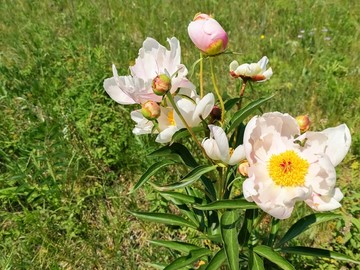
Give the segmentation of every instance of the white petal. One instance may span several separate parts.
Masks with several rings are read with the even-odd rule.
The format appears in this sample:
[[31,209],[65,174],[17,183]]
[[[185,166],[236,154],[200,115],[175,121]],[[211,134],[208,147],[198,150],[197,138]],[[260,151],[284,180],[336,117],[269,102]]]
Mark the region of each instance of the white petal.
[[235,74],[243,76],[249,76],[250,72],[251,72],[250,67],[250,65],[248,64],[243,64],[239,66],[238,66],[234,72],[235,72]]
[[169,127],[159,133],[155,141],[159,143],[167,143],[171,141],[171,139],[175,132],[179,130],[176,126],[169,126]]
[[209,139],[204,139],[202,143],[202,147],[203,147],[206,153],[211,159],[216,160],[221,160],[221,157],[218,146],[217,145],[215,140],[211,138],[207,138]]
[[215,140],[218,147],[221,159],[223,162],[227,163],[229,158],[229,148],[228,139],[226,135],[226,134],[222,128],[214,125],[209,125],[209,128],[212,136]]
[[343,124],[336,127],[326,129],[320,133],[325,134],[328,138],[325,148],[325,153],[330,159],[333,165],[336,166],[343,160],[349,150],[351,143],[351,136],[350,131],[346,124]]
[[123,91],[120,88],[117,84],[114,78],[114,77],[106,79],[105,78],[103,85],[105,90],[113,100],[120,104],[125,105],[131,104],[135,104],[136,102],[129,96]]
[[253,201],[252,197],[255,196],[259,195],[258,194],[257,190],[255,188],[255,184],[254,182],[255,178],[253,177],[249,177],[251,178],[247,178],[243,183],[243,190],[244,198],[247,200],[252,202]]
[[268,59],[266,56],[264,56],[259,60],[258,64],[264,72],[266,69],[266,65],[267,65],[269,60]]
[[230,71],[235,71],[239,65],[237,61],[235,60],[231,62],[229,66]]
[[[204,119],[209,115],[214,106],[215,100],[213,93],[208,93],[202,98],[196,106],[194,113],[192,118],[193,126],[197,126],[200,122],[202,117],[202,119]],[[201,115],[201,119],[200,117]]]
[[342,200],[343,196],[342,191],[341,193],[340,189],[336,188],[332,196],[322,196],[314,192],[311,197],[311,198],[305,201],[311,208],[317,211],[330,211],[338,208],[341,207],[340,201]]
[[308,172],[306,176],[306,186],[311,187],[313,191],[319,194],[323,195],[327,195],[334,189],[336,181],[336,172],[334,167],[331,162],[326,155],[319,157],[318,161],[310,165]]
[[245,159],[245,152],[244,147],[243,145],[239,145],[234,151],[230,157],[229,161],[228,162],[229,165],[234,165],[240,162],[240,161]]

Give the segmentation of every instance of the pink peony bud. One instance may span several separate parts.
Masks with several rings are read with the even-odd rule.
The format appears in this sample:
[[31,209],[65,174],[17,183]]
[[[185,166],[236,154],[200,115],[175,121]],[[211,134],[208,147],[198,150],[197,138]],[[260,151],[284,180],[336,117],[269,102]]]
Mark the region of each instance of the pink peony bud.
[[301,115],[296,117],[296,120],[300,128],[301,133],[303,133],[309,130],[310,126],[311,123],[309,118],[308,115]]
[[154,78],[152,82],[152,86],[153,92],[157,95],[162,96],[166,94],[171,88],[171,79],[165,74],[160,74]]
[[149,120],[153,120],[157,119],[160,115],[161,111],[160,107],[155,101],[151,101],[151,100],[142,104],[142,107],[141,112],[144,117]]
[[188,33],[190,38],[195,45],[203,52],[208,55],[214,55],[218,54],[222,52],[227,48],[228,38],[227,34],[219,23],[214,19],[210,16],[206,14],[199,13],[195,15],[193,20],[188,27]]

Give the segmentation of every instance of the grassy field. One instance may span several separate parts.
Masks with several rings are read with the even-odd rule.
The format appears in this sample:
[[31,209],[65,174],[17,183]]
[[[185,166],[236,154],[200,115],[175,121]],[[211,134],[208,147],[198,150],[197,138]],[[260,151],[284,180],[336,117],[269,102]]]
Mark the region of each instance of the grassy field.
[[[245,94],[249,98],[257,98],[269,93],[278,92],[273,100],[264,107],[264,112],[277,110],[295,115],[309,114],[315,131],[345,122],[351,130],[353,141],[350,153],[338,169],[338,181],[345,195],[342,208],[337,211],[345,216],[345,220],[328,224],[313,230],[300,240],[309,245],[326,247],[360,259],[359,229],[351,221],[360,217],[360,112],[360,55],[360,3],[354,0],[306,1],[215,1],[108,0],[104,1],[19,1],[3,0],[0,6],[0,225],[0,269],[149,269],[144,263],[154,260],[169,261],[174,255],[165,250],[150,246],[146,240],[154,238],[181,238],[184,234],[175,230],[141,222],[128,214],[127,209],[160,210],[168,208],[147,185],[132,196],[127,193],[150,162],[145,155],[157,148],[152,136],[135,137],[132,133],[133,124],[129,116],[131,108],[118,105],[106,94],[102,86],[104,79],[111,76],[111,64],[115,63],[120,74],[126,74],[145,38],[150,36],[165,45],[167,37],[177,36],[182,46],[182,61],[189,68],[198,57],[198,53],[187,35],[187,25],[198,11],[213,14],[229,33],[229,50],[241,53],[235,58],[240,62],[255,62],[266,54],[275,73],[269,82]],[[234,84],[228,73],[228,65],[235,56],[225,55],[218,58],[216,68],[221,91],[234,94]],[[306,269],[351,269],[349,265],[329,261],[293,258],[293,262]],[[196,73],[191,79],[196,83]]]

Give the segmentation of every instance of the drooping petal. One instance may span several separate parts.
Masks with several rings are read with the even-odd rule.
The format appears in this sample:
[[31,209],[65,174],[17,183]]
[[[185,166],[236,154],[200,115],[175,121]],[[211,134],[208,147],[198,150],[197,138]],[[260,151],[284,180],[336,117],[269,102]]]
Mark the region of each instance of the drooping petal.
[[311,207],[313,209],[317,211],[331,211],[340,207],[341,207],[340,201],[342,200],[343,196],[343,195],[339,188],[335,188],[335,189],[332,195],[328,196],[321,196],[321,195],[314,192],[312,194],[310,198],[310,199],[305,200],[305,203]]
[[343,160],[350,148],[351,142],[351,136],[350,131],[346,124],[343,124],[336,127],[325,129],[321,133],[327,135],[328,139],[325,145],[325,153],[330,159],[333,165],[336,166]]
[[114,78],[114,77],[103,80],[105,81],[103,85],[105,90],[112,99],[116,102],[120,104],[127,105],[136,103],[132,98],[123,91],[120,88],[117,84]]

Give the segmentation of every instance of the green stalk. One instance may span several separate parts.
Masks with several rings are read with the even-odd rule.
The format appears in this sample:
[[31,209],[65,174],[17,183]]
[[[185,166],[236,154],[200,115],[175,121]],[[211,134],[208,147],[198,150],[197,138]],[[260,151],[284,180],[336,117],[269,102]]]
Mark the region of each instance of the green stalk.
[[211,161],[211,160],[207,155],[204,149],[198,139],[197,139],[195,134],[192,129],[188,124],[182,115],[177,106],[175,102],[171,93],[169,92],[167,92],[166,96],[170,102],[176,112],[187,129],[195,142],[200,148],[205,157]]
[[200,90],[200,98],[203,98],[204,94],[203,83],[203,62],[202,53],[200,53],[200,69],[199,74]]
[[217,87],[215,75],[213,65],[213,58],[210,58],[210,62],[211,72],[212,81],[214,88],[215,91],[218,99],[220,103],[221,111],[221,123],[225,122],[224,121],[225,110],[224,103],[219,91],[218,87]]

